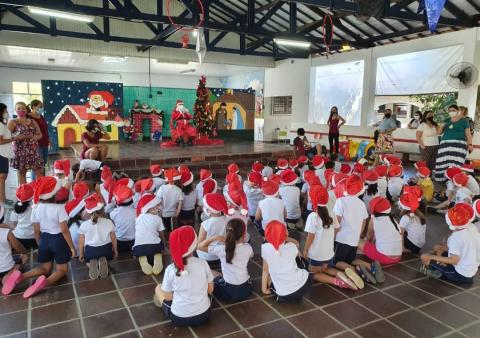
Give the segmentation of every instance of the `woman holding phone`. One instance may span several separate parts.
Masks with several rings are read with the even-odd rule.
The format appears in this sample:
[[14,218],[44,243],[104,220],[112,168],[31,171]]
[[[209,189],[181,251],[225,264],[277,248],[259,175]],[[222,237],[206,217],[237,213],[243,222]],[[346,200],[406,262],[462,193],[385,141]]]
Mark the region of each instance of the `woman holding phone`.
[[105,130],[102,124],[93,118],[92,120],[89,120],[86,126],[86,132],[82,133],[81,139],[83,144],[83,148],[81,156],[82,159],[90,159],[94,160],[103,161],[106,159],[108,151],[108,146],[104,144],[100,144],[100,139],[110,140],[110,136]]

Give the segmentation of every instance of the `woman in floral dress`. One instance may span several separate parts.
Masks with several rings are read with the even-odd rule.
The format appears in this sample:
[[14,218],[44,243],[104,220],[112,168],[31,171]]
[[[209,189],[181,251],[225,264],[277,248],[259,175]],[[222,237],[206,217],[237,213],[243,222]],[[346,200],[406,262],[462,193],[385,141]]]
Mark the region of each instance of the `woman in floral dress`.
[[26,183],[26,174],[28,170],[33,170],[37,178],[43,175],[43,161],[38,153],[38,141],[42,136],[41,132],[37,123],[33,120],[27,118],[28,109],[25,103],[19,101],[15,106],[17,118],[10,120],[8,124],[8,128],[14,136],[14,141],[13,145],[14,157],[11,161],[11,166],[18,170],[18,180],[20,185]]

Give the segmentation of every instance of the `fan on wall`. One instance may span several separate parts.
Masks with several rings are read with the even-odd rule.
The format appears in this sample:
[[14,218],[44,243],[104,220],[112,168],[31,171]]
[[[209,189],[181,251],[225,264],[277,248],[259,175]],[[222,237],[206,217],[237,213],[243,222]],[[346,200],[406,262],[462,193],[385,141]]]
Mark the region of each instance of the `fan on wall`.
[[450,86],[457,89],[461,89],[468,88],[476,82],[478,75],[478,69],[472,64],[468,62],[462,62],[452,65],[447,72],[447,81]]

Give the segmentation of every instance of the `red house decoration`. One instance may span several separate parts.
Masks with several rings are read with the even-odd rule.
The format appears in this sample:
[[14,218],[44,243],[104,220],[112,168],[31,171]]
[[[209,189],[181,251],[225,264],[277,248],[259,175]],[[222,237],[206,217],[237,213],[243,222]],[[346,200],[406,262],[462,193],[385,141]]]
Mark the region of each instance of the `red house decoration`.
[[148,105],[144,104],[141,107],[137,104],[131,109],[130,113],[132,124],[134,128],[134,133],[137,137],[138,140],[151,140],[155,133],[162,133],[163,126],[164,112],[153,107],[148,107]]

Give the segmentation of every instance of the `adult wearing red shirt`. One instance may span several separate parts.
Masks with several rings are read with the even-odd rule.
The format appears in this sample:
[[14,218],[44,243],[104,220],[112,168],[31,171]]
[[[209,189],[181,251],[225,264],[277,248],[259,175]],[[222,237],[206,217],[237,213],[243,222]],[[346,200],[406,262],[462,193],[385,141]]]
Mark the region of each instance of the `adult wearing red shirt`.
[[81,159],[87,159],[103,161],[106,159],[108,151],[108,146],[104,144],[100,144],[100,139],[110,140],[110,136],[105,130],[102,124],[96,120],[92,119],[87,122],[86,128],[86,132],[81,135],[81,139],[83,144],[83,149],[81,155]]
[[[30,111],[27,117],[35,121],[39,127],[42,137],[38,141],[38,152],[44,163],[43,173],[45,176],[45,166],[48,162],[48,155],[50,142],[48,130],[48,124],[44,116],[44,110],[43,103],[39,100],[32,100],[30,104]],[[35,173],[32,174],[33,179],[35,179]]]
[[346,121],[338,113],[338,109],[335,105],[331,109],[329,118],[327,124],[329,127],[329,134],[328,134],[330,154],[333,159],[334,153],[337,157],[339,146],[339,133],[340,127],[344,125]]

